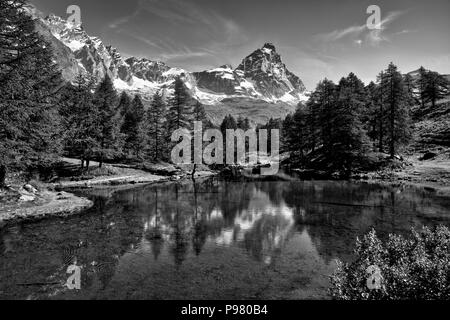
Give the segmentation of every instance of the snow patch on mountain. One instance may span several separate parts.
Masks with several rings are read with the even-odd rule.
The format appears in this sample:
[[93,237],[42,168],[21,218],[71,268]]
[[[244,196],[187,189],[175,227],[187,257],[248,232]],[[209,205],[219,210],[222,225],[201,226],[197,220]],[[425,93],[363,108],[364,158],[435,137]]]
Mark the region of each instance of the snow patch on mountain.
[[204,104],[222,106],[222,101],[228,101],[263,101],[269,103],[283,103],[293,106],[308,99],[308,93],[301,79],[287,69],[274,45],[268,43],[245,58],[237,68],[227,65],[200,72],[192,72],[179,68],[172,68],[163,62],[134,57],[124,58],[116,48],[104,44],[100,38],[89,36],[82,26],[72,24],[53,14],[45,18],[39,15],[40,25],[46,27],[53,36],[71,52],[71,57],[66,57],[67,62],[63,73],[66,78],[71,81],[76,78],[76,72],[82,72],[93,76],[99,81],[107,75],[111,77],[116,88],[120,91],[127,91],[149,97],[158,91],[166,95],[173,93],[173,85],[177,77],[181,77],[192,96]]

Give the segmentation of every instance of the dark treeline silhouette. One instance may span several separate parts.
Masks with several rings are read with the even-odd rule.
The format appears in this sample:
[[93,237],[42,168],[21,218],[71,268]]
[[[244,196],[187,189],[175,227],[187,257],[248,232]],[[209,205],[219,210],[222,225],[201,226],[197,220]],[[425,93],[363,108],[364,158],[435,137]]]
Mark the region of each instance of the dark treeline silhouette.
[[52,51],[50,47],[35,30],[34,22],[24,11],[25,2],[20,0],[0,1],[0,188],[4,187],[6,176],[9,170],[22,170],[38,163],[44,164],[51,160],[53,154],[58,154],[61,150],[61,145],[59,137],[59,113],[56,107],[59,99],[61,76],[57,66],[53,61]]
[[[101,167],[105,161],[168,161],[173,144],[170,140],[173,131],[182,128],[193,129],[193,121],[202,121],[204,129],[215,127],[207,119],[204,107],[191,96],[182,79],[176,79],[173,96],[167,98],[164,91],[157,92],[149,102],[138,95],[131,97],[126,92],[118,93],[108,75],[98,83],[90,75],[79,74],[73,83],[63,82],[59,68],[55,63],[51,46],[35,30],[35,24],[24,8],[26,0],[0,1],[0,187],[4,187],[7,173],[41,166],[50,167],[62,154],[80,159],[82,171],[89,167],[90,162],[96,159]],[[409,140],[411,135],[410,107],[415,103],[423,105],[430,103],[434,107],[437,101],[449,93],[449,83],[447,79],[435,72],[419,69],[417,77],[402,75],[394,64],[378,75],[378,81],[365,86],[353,73],[336,84],[326,79],[319,84],[306,105],[300,105],[295,113],[287,117],[284,121],[271,119],[266,125],[257,128],[282,130],[283,148],[291,153],[291,161],[295,166],[316,168],[349,173],[359,166],[371,152],[388,152],[393,158]],[[225,118],[219,129],[224,132],[228,129],[248,130],[251,126],[250,120],[242,117],[236,119],[230,115]]]
[[166,99],[163,92],[157,92],[150,101],[145,101],[138,95],[132,97],[123,91],[120,95],[115,89],[112,80],[108,75],[98,83],[89,75],[79,74],[72,83],[63,82],[59,68],[55,63],[51,46],[35,30],[35,23],[25,10],[26,0],[0,1],[0,184],[0,188],[5,186],[7,173],[43,166],[50,167],[63,155],[80,159],[82,171],[88,169],[91,161],[96,160],[101,168],[105,161],[164,161],[169,159],[170,139],[173,130],[183,127],[190,129],[194,120],[201,121],[207,126],[211,125],[206,119],[206,114],[202,105],[190,97],[186,87],[181,79],[176,79],[174,97]]
[[323,170],[330,173],[337,173],[348,176],[357,169],[366,167],[374,163],[374,159],[386,152],[390,158],[395,158],[408,143],[412,135],[411,107],[417,103],[425,104],[430,102],[434,108],[437,101],[449,93],[449,84],[446,78],[436,73],[421,68],[416,80],[410,75],[403,76],[392,62],[387,69],[378,74],[377,83],[371,82],[367,87],[353,72],[336,84],[326,79],[319,83],[306,105],[299,105],[295,113],[286,118],[283,125],[283,148],[290,153],[290,161],[293,166],[303,168]]
[[[204,109],[200,103],[189,97],[188,91],[181,79],[176,79],[174,95],[172,99],[165,99],[162,92],[155,93],[150,103],[146,104],[138,94],[131,98],[125,91],[118,97],[110,77],[106,76],[104,80],[97,86],[93,88],[88,85],[74,87],[72,84],[67,84],[66,89],[69,93],[63,103],[65,111],[62,119],[71,119],[65,129],[64,145],[68,153],[73,156],[88,161],[94,159],[98,160],[101,166],[104,160],[135,161],[169,161],[170,143],[171,135],[174,130],[185,128],[191,129],[194,120],[208,123]],[[90,128],[86,134],[85,127],[77,125],[85,116],[89,122],[85,125]],[[76,95],[72,94],[73,90],[82,92],[89,99],[81,99]],[[90,117],[76,109],[89,109]],[[79,140],[90,148],[78,148]],[[81,74],[78,79],[85,79]],[[89,143],[85,143],[86,138]]]

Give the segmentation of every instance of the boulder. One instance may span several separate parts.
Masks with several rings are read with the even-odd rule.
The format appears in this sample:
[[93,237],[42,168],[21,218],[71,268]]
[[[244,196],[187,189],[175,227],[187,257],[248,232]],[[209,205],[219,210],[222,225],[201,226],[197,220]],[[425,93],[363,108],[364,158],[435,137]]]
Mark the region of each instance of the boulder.
[[27,184],[23,186],[23,189],[30,193],[34,194],[38,192],[36,188],[35,188],[31,185],[29,184]]
[[22,202],[31,202],[35,200],[35,197],[31,195],[22,195],[19,200]]

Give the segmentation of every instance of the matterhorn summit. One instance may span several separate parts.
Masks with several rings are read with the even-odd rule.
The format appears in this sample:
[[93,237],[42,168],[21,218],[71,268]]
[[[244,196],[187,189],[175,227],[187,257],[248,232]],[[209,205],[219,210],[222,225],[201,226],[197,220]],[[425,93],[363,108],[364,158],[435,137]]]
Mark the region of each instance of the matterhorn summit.
[[162,91],[171,94],[176,78],[181,78],[184,82],[192,97],[205,105],[206,109],[216,114],[218,119],[230,112],[239,104],[239,110],[244,115],[256,114],[251,109],[257,105],[259,109],[272,108],[275,112],[268,112],[274,116],[282,116],[294,110],[299,103],[308,99],[306,89],[300,78],[288,70],[276,48],[273,44],[267,43],[242,60],[238,67],[234,68],[228,64],[198,72],[193,72],[168,65],[164,62],[152,60],[151,57],[124,57],[117,48],[103,43],[102,39],[89,35],[82,26],[72,24],[55,15],[44,17],[34,10],[30,13],[36,17],[36,28],[51,44],[54,49],[55,59],[61,68],[63,76],[67,81],[73,81],[78,74],[86,74],[100,82],[106,75],[110,76],[117,90],[141,95],[143,99],[149,101],[156,92]]

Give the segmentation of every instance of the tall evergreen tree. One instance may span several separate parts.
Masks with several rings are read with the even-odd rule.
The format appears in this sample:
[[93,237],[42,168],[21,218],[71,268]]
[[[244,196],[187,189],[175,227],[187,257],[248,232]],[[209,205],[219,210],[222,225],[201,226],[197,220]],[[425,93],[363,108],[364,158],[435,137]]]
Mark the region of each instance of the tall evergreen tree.
[[125,113],[121,131],[125,136],[124,151],[129,154],[139,159],[141,155],[140,153],[145,146],[146,142],[145,121],[145,111],[143,103],[141,97],[137,94],[132,101],[131,105]]
[[235,130],[238,129],[237,122],[235,118],[231,115],[227,115],[222,122],[220,127],[221,131],[224,136],[226,135],[226,131],[227,129],[231,129]]
[[305,159],[308,148],[309,127],[308,126],[308,113],[306,108],[300,105],[299,105],[293,115],[288,115],[283,123],[283,136],[283,150],[290,152],[290,158],[294,163],[304,165],[305,163]]
[[362,120],[365,126],[368,135],[373,142],[377,142],[378,134],[377,116],[378,108],[376,103],[378,87],[372,80],[366,88],[367,96],[365,108],[366,112],[362,113]]
[[204,127],[206,123],[207,125],[207,117],[205,109],[203,105],[198,101],[195,104],[193,111],[193,120],[196,121],[202,122],[202,123]]
[[192,125],[191,119],[190,119],[192,111],[191,110],[191,98],[184,83],[180,77],[175,80],[174,94],[172,98],[169,103],[169,108],[167,116],[168,123],[169,137],[175,130],[183,128],[191,129]]
[[330,142],[333,158],[333,163],[336,168],[348,175],[352,173],[353,167],[355,162],[363,157],[368,147],[368,138],[361,119],[362,109],[365,107],[367,94],[363,82],[351,72],[348,77],[341,80],[338,86],[338,92],[335,116],[333,120],[333,133],[330,137]]
[[165,118],[167,112],[165,103],[162,97],[158,92],[153,97],[152,103],[147,113],[148,139],[148,147],[149,153],[153,161],[164,160],[166,159],[166,142],[165,144],[166,126]]
[[449,88],[450,90],[450,82],[443,76],[436,72],[430,71],[425,74],[424,79],[424,86],[422,94],[423,98],[425,102],[431,102],[433,109],[436,105],[436,102],[444,97],[450,93]]
[[35,30],[34,20],[24,11],[25,1],[21,0],[12,0],[10,1],[0,1],[0,140],[0,187],[4,187],[7,170],[11,166],[26,166],[48,160],[51,156],[59,153],[61,148],[60,137],[60,125],[58,109],[59,93],[61,78],[60,72],[54,62],[51,48]]
[[404,76],[404,82],[408,96],[408,103],[411,107],[415,104],[416,98],[416,87],[415,82],[413,78],[410,74],[408,74]]
[[385,125],[386,119],[386,114],[387,116],[385,105],[385,99],[387,87],[380,85],[385,77],[385,73],[383,70],[377,77],[377,82],[378,84],[374,92],[373,99],[374,97],[374,103],[377,110],[374,121],[375,120],[377,124],[377,140],[378,148],[379,152],[384,153],[385,139],[387,130],[387,126]]
[[419,71],[419,76],[417,80],[416,86],[418,89],[418,93],[419,99],[422,109],[425,107],[426,100],[425,95],[425,90],[426,86],[427,76],[428,71],[422,66],[421,66],[418,71]]
[[106,158],[110,158],[117,155],[120,152],[122,144],[122,137],[120,133],[120,114],[117,109],[118,99],[117,95],[110,77],[106,75],[102,82],[97,87],[94,98],[94,102],[98,110],[97,124],[99,129],[98,144],[99,146],[97,151],[99,164],[99,167],[102,167],[103,163]]
[[98,146],[96,137],[98,137],[99,133],[96,120],[98,116],[98,111],[93,102],[93,91],[94,87],[93,82],[87,79],[85,75],[79,74],[76,79],[74,87],[70,84],[66,86],[62,101],[61,113],[63,121],[64,135],[64,142],[66,150],[71,154],[81,159],[81,169],[83,169],[85,163],[88,170],[89,164],[94,155],[94,153]]
[[357,161],[361,161],[367,150],[369,141],[363,121],[362,111],[367,105],[367,92],[363,83],[352,72],[347,78],[343,78],[338,85],[326,79],[318,84],[306,106],[300,105],[294,114],[286,118],[283,127],[283,132],[285,147],[291,154],[291,159],[294,164],[329,170],[331,172],[336,171],[347,174],[351,173]]
[[387,129],[388,133],[387,140],[389,147],[389,152],[392,158],[396,155],[399,147],[407,143],[410,138],[410,115],[408,105],[409,101],[407,89],[404,83],[402,74],[400,73],[395,65],[391,63],[380,78],[380,86],[382,90],[383,98],[383,103],[385,107],[388,124]]
[[318,97],[318,106],[319,104],[318,116],[319,130],[320,134],[319,138],[320,140],[318,148],[320,148],[319,154],[323,159],[322,161],[330,164],[334,156],[333,153],[332,143],[333,139],[334,120],[336,116],[337,110],[335,106],[337,90],[336,86],[331,80],[326,79],[321,82],[316,90]]
[[118,109],[122,117],[125,117],[125,115],[129,110],[130,109],[132,104],[132,100],[130,96],[124,91],[123,91],[120,96],[119,100]]

